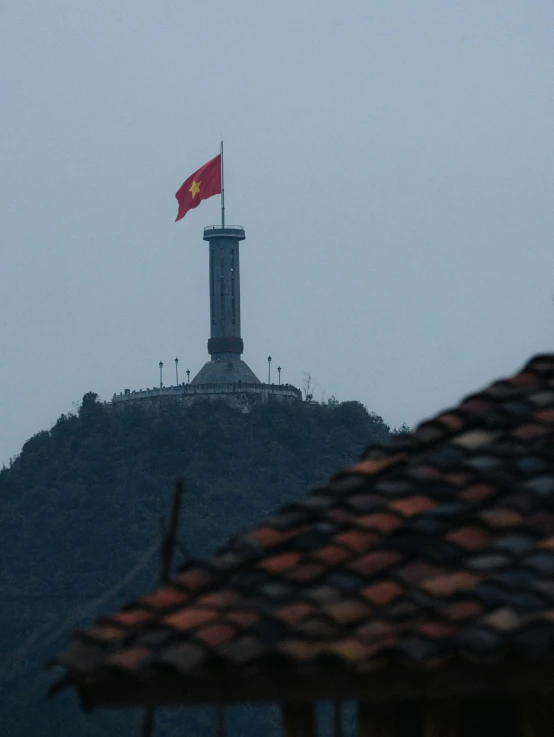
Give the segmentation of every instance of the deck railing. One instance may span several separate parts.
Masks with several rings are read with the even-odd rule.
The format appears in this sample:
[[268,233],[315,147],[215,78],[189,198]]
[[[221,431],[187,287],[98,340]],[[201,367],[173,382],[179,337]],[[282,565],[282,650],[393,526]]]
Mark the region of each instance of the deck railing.
[[239,382],[229,383],[184,384],[133,391],[129,390],[113,395],[113,402],[129,401],[153,398],[184,396],[195,396],[219,394],[259,394],[265,396],[274,395],[295,397],[300,400],[302,396],[301,391],[292,385],[284,384],[264,384],[252,382]]

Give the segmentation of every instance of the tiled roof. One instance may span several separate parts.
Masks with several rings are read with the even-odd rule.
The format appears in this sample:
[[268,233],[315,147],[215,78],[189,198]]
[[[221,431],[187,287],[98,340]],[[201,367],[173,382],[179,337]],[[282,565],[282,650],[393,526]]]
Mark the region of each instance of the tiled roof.
[[164,587],[75,635],[72,647],[59,658],[87,704],[267,699],[293,695],[306,687],[320,697],[339,688],[346,696],[362,684],[391,688],[402,680],[407,690],[454,683],[456,672],[464,674],[464,689],[486,689],[494,669],[497,684],[508,675],[531,682],[526,667],[533,664],[545,688],[554,684],[554,355],[536,357],[520,373],[467,398],[460,405],[419,426],[413,435],[399,437],[389,446],[370,449],[361,462],[331,478],[328,484],[232,541],[210,559],[187,567]]

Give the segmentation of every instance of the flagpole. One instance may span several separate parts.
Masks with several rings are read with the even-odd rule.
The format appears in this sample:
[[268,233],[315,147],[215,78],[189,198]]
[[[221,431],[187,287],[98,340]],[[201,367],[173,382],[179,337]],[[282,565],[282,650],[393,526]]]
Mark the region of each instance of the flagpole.
[[223,141],[221,141],[221,216],[222,228],[226,227],[225,226],[225,214],[224,193],[224,177],[223,154]]

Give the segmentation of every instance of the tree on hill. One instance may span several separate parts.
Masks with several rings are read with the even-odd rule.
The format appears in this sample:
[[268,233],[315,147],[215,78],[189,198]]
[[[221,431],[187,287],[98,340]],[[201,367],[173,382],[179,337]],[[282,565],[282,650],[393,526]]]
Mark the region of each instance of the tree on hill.
[[[33,632],[48,623],[59,624],[75,606],[99,596],[131,569],[159,533],[160,516],[167,516],[174,479],[184,477],[186,488],[179,530],[185,547],[195,557],[210,554],[230,537],[275,511],[280,506],[301,498],[309,488],[326,480],[329,474],[356,460],[368,444],[385,441],[391,433],[385,422],[358,402],[309,402],[256,404],[245,414],[222,402],[200,401],[187,408],[175,403],[161,404],[155,411],[139,404],[110,405],[99,402],[96,393],[88,392],[75,413],[62,415],[50,430],[37,433],[25,443],[19,455],[0,474],[0,499],[3,527],[0,539],[0,664]],[[18,663],[0,683],[0,717],[4,734],[16,737],[35,733],[50,737],[63,733],[87,736],[110,733],[133,736],[138,730],[136,715],[112,713],[85,718],[69,696],[43,703],[49,677],[42,674],[43,663],[67,641],[62,638],[42,648],[40,636],[32,656]],[[160,734],[195,733],[201,737],[213,733],[212,713],[200,710],[185,717],[181,712],[160,715],[166,727]],[[270,711],[257,709],[248,718],[239,710],[232,719],[230,735],[276,734]],[[153,560],[121,598],[107,603],[107,611],[156,585],[159,561]]]

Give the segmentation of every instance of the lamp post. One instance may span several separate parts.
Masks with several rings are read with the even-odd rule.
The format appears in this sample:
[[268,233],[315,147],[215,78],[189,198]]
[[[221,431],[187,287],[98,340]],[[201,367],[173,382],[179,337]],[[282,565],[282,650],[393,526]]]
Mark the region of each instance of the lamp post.
[[179,360],[177,357],[173,360],[175,360],[176,380],[176,386],[180,385],[179,384],[178,375],[178,364]]
[[272,383],[271,382],[271,360],[272,360],[271,356],[268,356],[268,384]]
[[161,361],[159,362],[160,378],[160,389],[162,389],[163,385],[163,362]]
[[188,369],[186,370],[187,378],[187,384],[191,383],[190,382],[190,370]]
[[278,375],[278,383],[280,386],[281,382],[281,367],[279,366],[277,367]]

